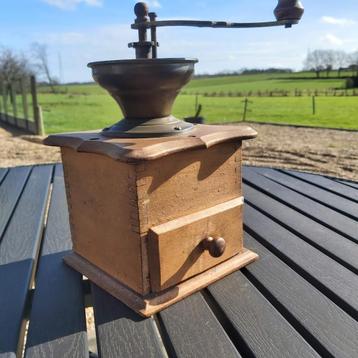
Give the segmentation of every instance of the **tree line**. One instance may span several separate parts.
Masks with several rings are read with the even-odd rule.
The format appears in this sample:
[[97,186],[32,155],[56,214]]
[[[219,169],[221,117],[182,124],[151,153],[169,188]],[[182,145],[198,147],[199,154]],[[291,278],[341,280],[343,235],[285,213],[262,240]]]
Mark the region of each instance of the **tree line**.
[[358,77],[358,51],[353,53],[348,53],[344,51],[336,50],[318,50],[309,51],[306,58],[304,62],[304,69],[310,71],[315,72],[318,79],[324,72],[328,78],[332,70],[336,70],[338,73],[338,77],[341,77],[342,71],[345,70],[351,70],[355,72]]
[[55,85],[58,84],[58,80],[53,76],[50,70],[48,58],[48,50],[46,45],[37,43],[32,44],[29,52],[26,57],[23,53],[18,53],[11,49],[4,47],[0,47],[0,82],[7,83],[19,81],[25,78],[29,78],[31,75],[35,75],[48,84],[53,92],[55,92]]

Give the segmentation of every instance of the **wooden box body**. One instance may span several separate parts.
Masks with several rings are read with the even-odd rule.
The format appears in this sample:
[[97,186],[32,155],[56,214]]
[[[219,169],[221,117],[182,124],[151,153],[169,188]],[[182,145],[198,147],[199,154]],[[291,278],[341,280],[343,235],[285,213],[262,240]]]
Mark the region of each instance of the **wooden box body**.
[[[63,148],[62,153],[73,244],[74,251],[98,267],[136,292],[144,295],[152,291],[149,272],[157,270],[160,260],[153,244],[148,245],[148,232],[155,227],[241,197],[241,146],[235,143],[224,143],[211,148],[179,153],[153,161],[141,163],[125,163],[94,153],[81,153],[68,148]],[[203,271],[235,255],[243,249],[242,236],[242,219],[239,214],[235,221],[223,223],[234,228],[236,242],[227,248],[223,256],[219,258],[213,258],[206,252],[201,252],[195,260],[195,267],[190,273],[184,272],[177,280],[173,279],[166,284],[156,284],[156,291],[162,290]],[[175,261],[181,251],[185,249],[184,256],[188,256],[200,243],[193,243],[190,237],[177,237],[177,244],[172,245],[169,250],[164,251],[164,260]],[[223,236],[223,232],[208,231],[208,235],[217,234]],[[154,256],[148,254],[149,248]]]
[[[61,146],[74,255],[67,262],[143,315],[148,315],[201,288],[256,259],[257,255],[244,249],[242,214],[243,203],[241,183],[241,140],[257,135],[252,129],[240,130],[235,127],[204,126],[199,126],[191,136],[150,140],[140,139],[105,139],[94,133],[52,136],[47,139],[47,144]],[[227,247],[221,257],[213,257],[203,247],[202,242],[209,237],[224,237]]]

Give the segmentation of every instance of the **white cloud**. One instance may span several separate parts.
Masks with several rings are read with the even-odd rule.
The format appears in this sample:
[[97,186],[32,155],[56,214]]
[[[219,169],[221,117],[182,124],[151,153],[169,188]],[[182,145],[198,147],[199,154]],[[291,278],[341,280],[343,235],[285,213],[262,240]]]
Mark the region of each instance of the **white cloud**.
[[321,18],[321,22],[326,24],[342,26],[347,26],[356,24],[356,21],[355,21],[351,19],[341,18],[337,18],[329,16],[324,16]]
[[103,0],[41,0],[44,2],[52,6],[54,6],[63,10],[74,10],[78,5],[83,4],[94,7],[99,7],[103,5]]
[[327,34],[324,36],[324,40],[328,42],[333,45],[339,46],[343,45],[345,41],[342,39],[332,34]]
[[155,8],[160,8],[162,7],[159,1],[157,0],[153,0],[148,2],[149,6],[151,6]]

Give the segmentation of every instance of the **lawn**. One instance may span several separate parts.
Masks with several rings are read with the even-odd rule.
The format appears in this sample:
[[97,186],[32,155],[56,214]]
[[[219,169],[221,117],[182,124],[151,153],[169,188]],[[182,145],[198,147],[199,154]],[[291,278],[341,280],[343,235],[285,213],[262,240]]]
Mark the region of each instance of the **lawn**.
[[[59,87],[62,93],[52,94],[45,88],[39,88],[39,101],[43,110],[46,133],[99,129],[109,125],[121,119],[122,115],[118,107],[110,96],[96,84],[79,84]],[[317,115],[312,115],[312,98],[304,95],[303,97],[250,97],[249,110],[247,117],[249,121],[280,123],[336,128],[358,129],[358,97],[332,96],[316,97]],[[195,79],[184,89],[184,93],[178,97],[174,109],[174,115],[179,117],[192,116],[195,110],[195,93],[207,93],[237,91],[261,91],[277,89],[290,90],[296,89],[323,90],[333,88],[343,88],[344,80],[335,77],[322,79],[316,79],[313,74],[303,73],[293,74],[266,74]],[[203,107],[202,114],[209,123],[225,123],[241,121],[243,116],[243,98],[237,97],[207,97],[199,94],[199,102]]]
[[310,74],[310,78],[306,73],[300,73],[298,74],[267,74],[249,75],[222,77],[205,78],[195,79],[185,88],[185,92],[189,94],[199,93],[228,92],[249,92],[283,90],[292,91],[296,89],[301,90],[315,90],[338,89],[344,89],[344,79],[333,77],[327,78],[323,77],[318,79]]

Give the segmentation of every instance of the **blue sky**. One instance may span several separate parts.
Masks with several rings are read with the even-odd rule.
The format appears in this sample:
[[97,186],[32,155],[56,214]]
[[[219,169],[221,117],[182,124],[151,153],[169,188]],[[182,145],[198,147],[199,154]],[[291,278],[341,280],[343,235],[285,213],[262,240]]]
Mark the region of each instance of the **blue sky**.
[[[225,70],[237,70],[244,67],[289,67],[300,70],[308,50],[319,49],[337,49],[352,52],[358,50],[358,0],[304,0],[305,14],[301,24],[291,29],[282,28],[238,30],[183,28],[159,28],[159,57],[198,57],[197,73],[213,73]],[[128,27],[134,18],[133,7],[136,1],[129,0],[1,0],[0,27],[0,46],[10,47],[29,55],[30,44],[34,42],[44,43],[48,46],[49,58],[52,71],[58,78],[60,74],[59,57],[62,63],[62,81],[87,81],[91,79],[90,70],[85,66],[89,61],[129,58],[134,58],[134,51],[127,48],[127,43],[136,40],[136,33]],[[227,0],[223,1],[211,0],[149,0],[151,10],[157,12],[160,19],[195,19],[239,21],[265,21],[274,19],[272,11],[277,4],[277,0]]]

